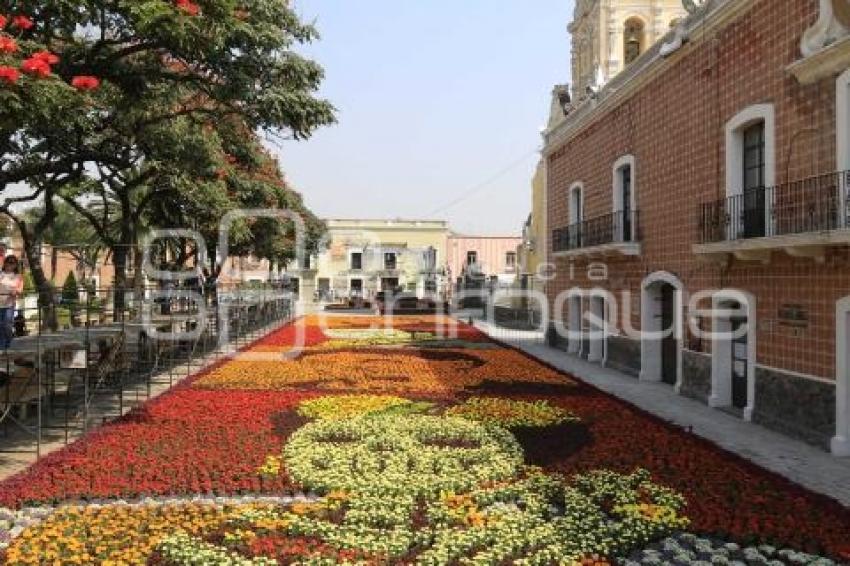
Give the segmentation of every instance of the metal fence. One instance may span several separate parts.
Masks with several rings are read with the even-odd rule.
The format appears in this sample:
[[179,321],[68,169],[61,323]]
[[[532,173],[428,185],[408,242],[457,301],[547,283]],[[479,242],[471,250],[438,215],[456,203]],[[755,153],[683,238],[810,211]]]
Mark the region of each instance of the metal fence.
[[564,228],[553,230],[553,252],[562,252],[609,244],[636,242],[640,240],[639,233],[639,211],[618,211],[578,222]]
[[293,302],[289,294],[277,288],[253,285],[220,288],[210,293],[163,293],[158,289],[129,290],[125,292],[125,306],[117,312],[111,305],[116,289],[91,289],[81,292],[78,300],[59,300],[54,311],[49,311],[26,296],[19,303],[14,323],[16,337],[8,348],[0,351],[0,453],[20,453],[40,455],[45,444],[67,443],[86,430],[122,415],[196,371],[216,357],[246,345],[272,328],[285,324],[293,318]]
[[739,194],[700,205],[700,242],[707,243],[818,232],[850,228],[850,171],[821,175],[770,187],[754,188]]

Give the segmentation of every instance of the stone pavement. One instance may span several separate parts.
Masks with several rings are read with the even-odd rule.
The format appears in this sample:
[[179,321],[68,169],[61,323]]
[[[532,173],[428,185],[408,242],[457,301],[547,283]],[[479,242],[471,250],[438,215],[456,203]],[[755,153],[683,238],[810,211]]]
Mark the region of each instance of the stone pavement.
[[813,491],[829,496],[846,506],[850,506],[850,458],[836,458],[823,450],[777,433],[677,394],[667,385],[643,382],[619,372],[578,358],[543,344],[541,333],[509,331],[494,328],[486,322],[477,319],[474,324],[484,332],[596,387],[676,425],[692,429],[693,433],[764,468],[781,475]]

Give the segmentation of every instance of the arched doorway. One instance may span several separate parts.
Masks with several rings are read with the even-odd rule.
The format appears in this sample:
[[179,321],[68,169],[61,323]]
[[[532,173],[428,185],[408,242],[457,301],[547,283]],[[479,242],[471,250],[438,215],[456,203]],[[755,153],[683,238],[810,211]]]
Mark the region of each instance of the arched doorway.
[[650,275],[643,281],[641,301],[641,369],[640,380],[662,382],[680,389],[682,380],[682,358],[684,285],[676,276],[666,272],[658,272]]
[[831,443],[831,451],[835,456],[850,457],[850,296],[838,302],[836,310],[836,434]]
[[751,294],[740,291],[719,291],[712,299],[713,310],[712,343],[712,391],[709,400],[709,406],[739,411],[744,420],[751,421],[755,404],[756,332],[757,325],[756,316],[755,299]]

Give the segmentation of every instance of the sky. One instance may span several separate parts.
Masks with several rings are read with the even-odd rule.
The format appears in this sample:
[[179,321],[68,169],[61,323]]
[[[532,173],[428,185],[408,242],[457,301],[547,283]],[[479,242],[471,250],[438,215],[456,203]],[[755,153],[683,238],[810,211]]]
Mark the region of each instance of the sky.
[[277,142],[273,147],[291,184],[304,195],[307,205],[322,218],[399,218],[448,220],[456,232],[485,235],[518,234],[531,206],[530,184],[541,146],[540,130],[547,121],[552,86],[569,81],[570,47],[566,27],[572,16],[573,0],[296,0],[294,5],[304,19],[315,22],[323,39],[298,50],[324,65],[327,77],[320,94],[337,106],[339,124],[320,130],[310,140]]

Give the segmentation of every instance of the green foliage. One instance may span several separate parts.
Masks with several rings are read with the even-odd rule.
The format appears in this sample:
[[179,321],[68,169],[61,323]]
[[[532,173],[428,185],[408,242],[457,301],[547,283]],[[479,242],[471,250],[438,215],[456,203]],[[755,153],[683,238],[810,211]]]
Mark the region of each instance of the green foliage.
[[[15,34],[22,53],[0,60],[0,65],[49,47],[60,59],[47,79],[25,76],[15,85],[0,84],[0,142],[4,149],[4,168],[0,173],[0,191],[24,181],[34,190],[21,200],[42,201],[46,207],[67,203],[76,213],[74,226],[90,225],[90,234],[64,228],[42,238],[41,230],[72,215],[67,210],[46,211],[41,224],[27,224],[35,240],[67,240],[101,252],[92,239],[114,250],[134,245],[149,226],[199,229],[213,247],[222,215],[237,208],[290,209],[307,219],[308,246],[315,247],[324,227],[306,208],[300,196],[287,187],[279,170],[260,144],[256,131],[293,139],[306,139],[319,127],[334,123],[334,106],[315,95],[323,79],[322,67],[294,52],[297,46],[318,37],[314,26],[300,22],[291,3],[279,0],[202,0],[200,14],[193,17],[166,0],[58,0],[43,11],[42,2],[0,0],[0,13],[27,13],[36,21],[33,30]],[[293,257],[293,225],[275,219],[239,222],[234,227],[234,251],[283,262]],[[68,83],[78,74],[100,77],[102,87],[92,92],[79,92]],[[0,211],[11,212],[8,201]]]
[[33,294],[36,290],[32,275],[29,271],[25,271],[23,275],[23,294],[28,295]]
[[62,302],[66,304],[75,304],[79,302],[79,289],[76,278],[73,271],[68,273],[62,287]]

